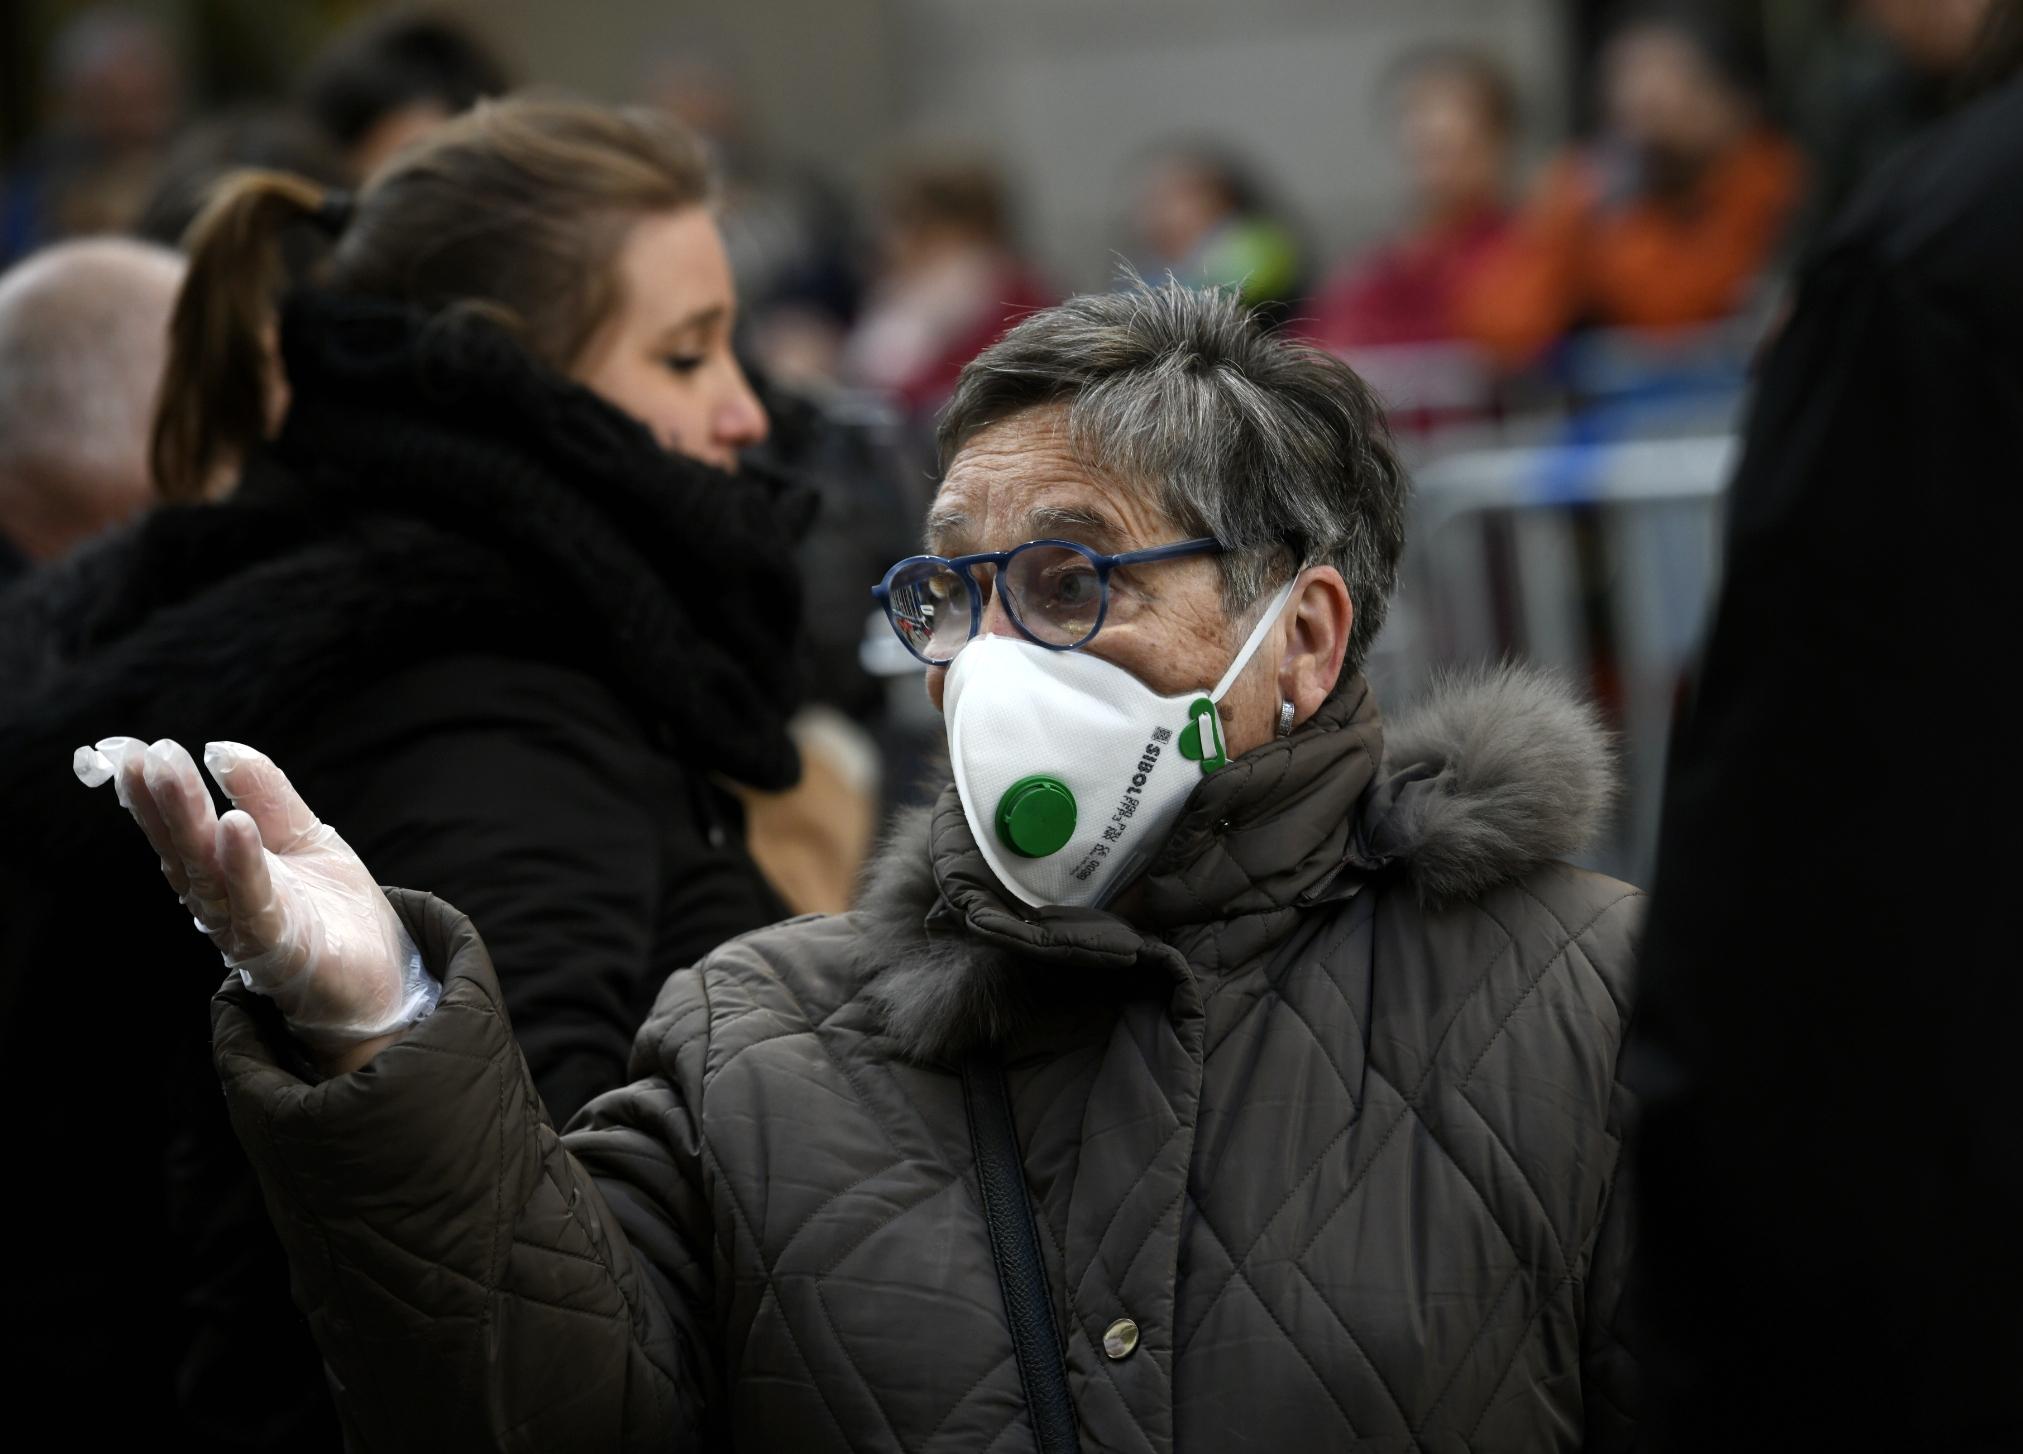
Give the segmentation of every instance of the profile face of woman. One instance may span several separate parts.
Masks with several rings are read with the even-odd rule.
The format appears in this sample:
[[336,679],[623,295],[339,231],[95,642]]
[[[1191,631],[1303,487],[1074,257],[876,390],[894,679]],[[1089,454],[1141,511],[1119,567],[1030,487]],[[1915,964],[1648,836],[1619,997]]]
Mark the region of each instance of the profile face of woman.
[[731,345],[737,299],[729,263],[716,224],[704,208],[693,207],[646,216],[632,226],[614,260],[621,295],[616,309],[589,342],[571,372],[572,377],[648,427],[662,447],[728,471],[737,469],[739,451],[763,441],[768,430],[765,413],[742,371]]

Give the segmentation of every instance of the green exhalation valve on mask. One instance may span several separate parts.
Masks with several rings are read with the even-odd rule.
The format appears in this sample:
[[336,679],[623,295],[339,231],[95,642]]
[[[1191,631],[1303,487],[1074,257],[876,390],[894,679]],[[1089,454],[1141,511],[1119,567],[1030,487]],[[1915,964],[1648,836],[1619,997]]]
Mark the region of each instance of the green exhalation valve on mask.
[[1077,820],[1077,805],[1071,790],[1058,779],[1045,775],[1031,775],[1013,783],[1002,796],[995,811],[998,837],[1006,848],[1023,858],[1043,858],[1058,852],[1072,838]]
[[1218,715],[1213,700],[1207,697],[1196,698],[1189,708],[1190,723],[1179,733],[1178,746],[1183,756],[1199,763],[1203,775],[1213,774],[1228,763]]

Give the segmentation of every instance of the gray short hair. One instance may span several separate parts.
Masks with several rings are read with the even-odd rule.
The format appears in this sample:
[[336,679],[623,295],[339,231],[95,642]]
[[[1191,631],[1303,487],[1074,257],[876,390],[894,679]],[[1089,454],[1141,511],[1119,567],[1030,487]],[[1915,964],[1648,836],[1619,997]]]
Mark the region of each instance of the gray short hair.
[[1185,535],[1213,535],[1229,549],[1220,559],[1225,598],[1235,613],[1287,578],[1296,563],[1335,566],[1346,581],[1356,610],[1344,671],[1358,671],[1382,622],[1396,581],[1409,485],[1391,441],[1382,406],[1371,389],[1341,360],[1273,333],[1228,290],[1187,288],[1171,281],[1108,294],[1080,296],[1026,318],[968,365],[940,422],[938,440],[943,470],[979,431],[1032,407],[1064,404],[1071,447],[1088,466],[1156,490],[1159,505]]

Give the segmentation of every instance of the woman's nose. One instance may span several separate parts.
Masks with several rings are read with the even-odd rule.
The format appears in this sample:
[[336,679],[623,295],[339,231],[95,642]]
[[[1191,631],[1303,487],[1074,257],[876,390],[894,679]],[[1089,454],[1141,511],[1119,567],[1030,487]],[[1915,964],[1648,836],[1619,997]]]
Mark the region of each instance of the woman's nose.
[[769,424],[765,411],[742,370],[734,364],[726,395],[719,403],[713,418],[714,443],[725,447],[739,449],[757,445],[767,437]]

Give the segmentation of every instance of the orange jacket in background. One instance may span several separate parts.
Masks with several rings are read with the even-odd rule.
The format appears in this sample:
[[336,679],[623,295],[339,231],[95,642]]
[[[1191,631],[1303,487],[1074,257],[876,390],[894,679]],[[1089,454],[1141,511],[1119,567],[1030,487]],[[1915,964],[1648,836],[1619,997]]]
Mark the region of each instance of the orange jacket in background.
[[1511,365],[1525,364],[1576,324],[1661,328],[1715,321],[1736,311],[1770,262],[1801,193],[1802,165],[1795,147],[1771,132],[1759,131],[1742,140],[1713,165],[1685,205],[1640,197],[1605,205],[1599,166],[1587,152],[1564,157],[1551,166],[1515,228],[1472,274],[1457,303],[1460,329]]

